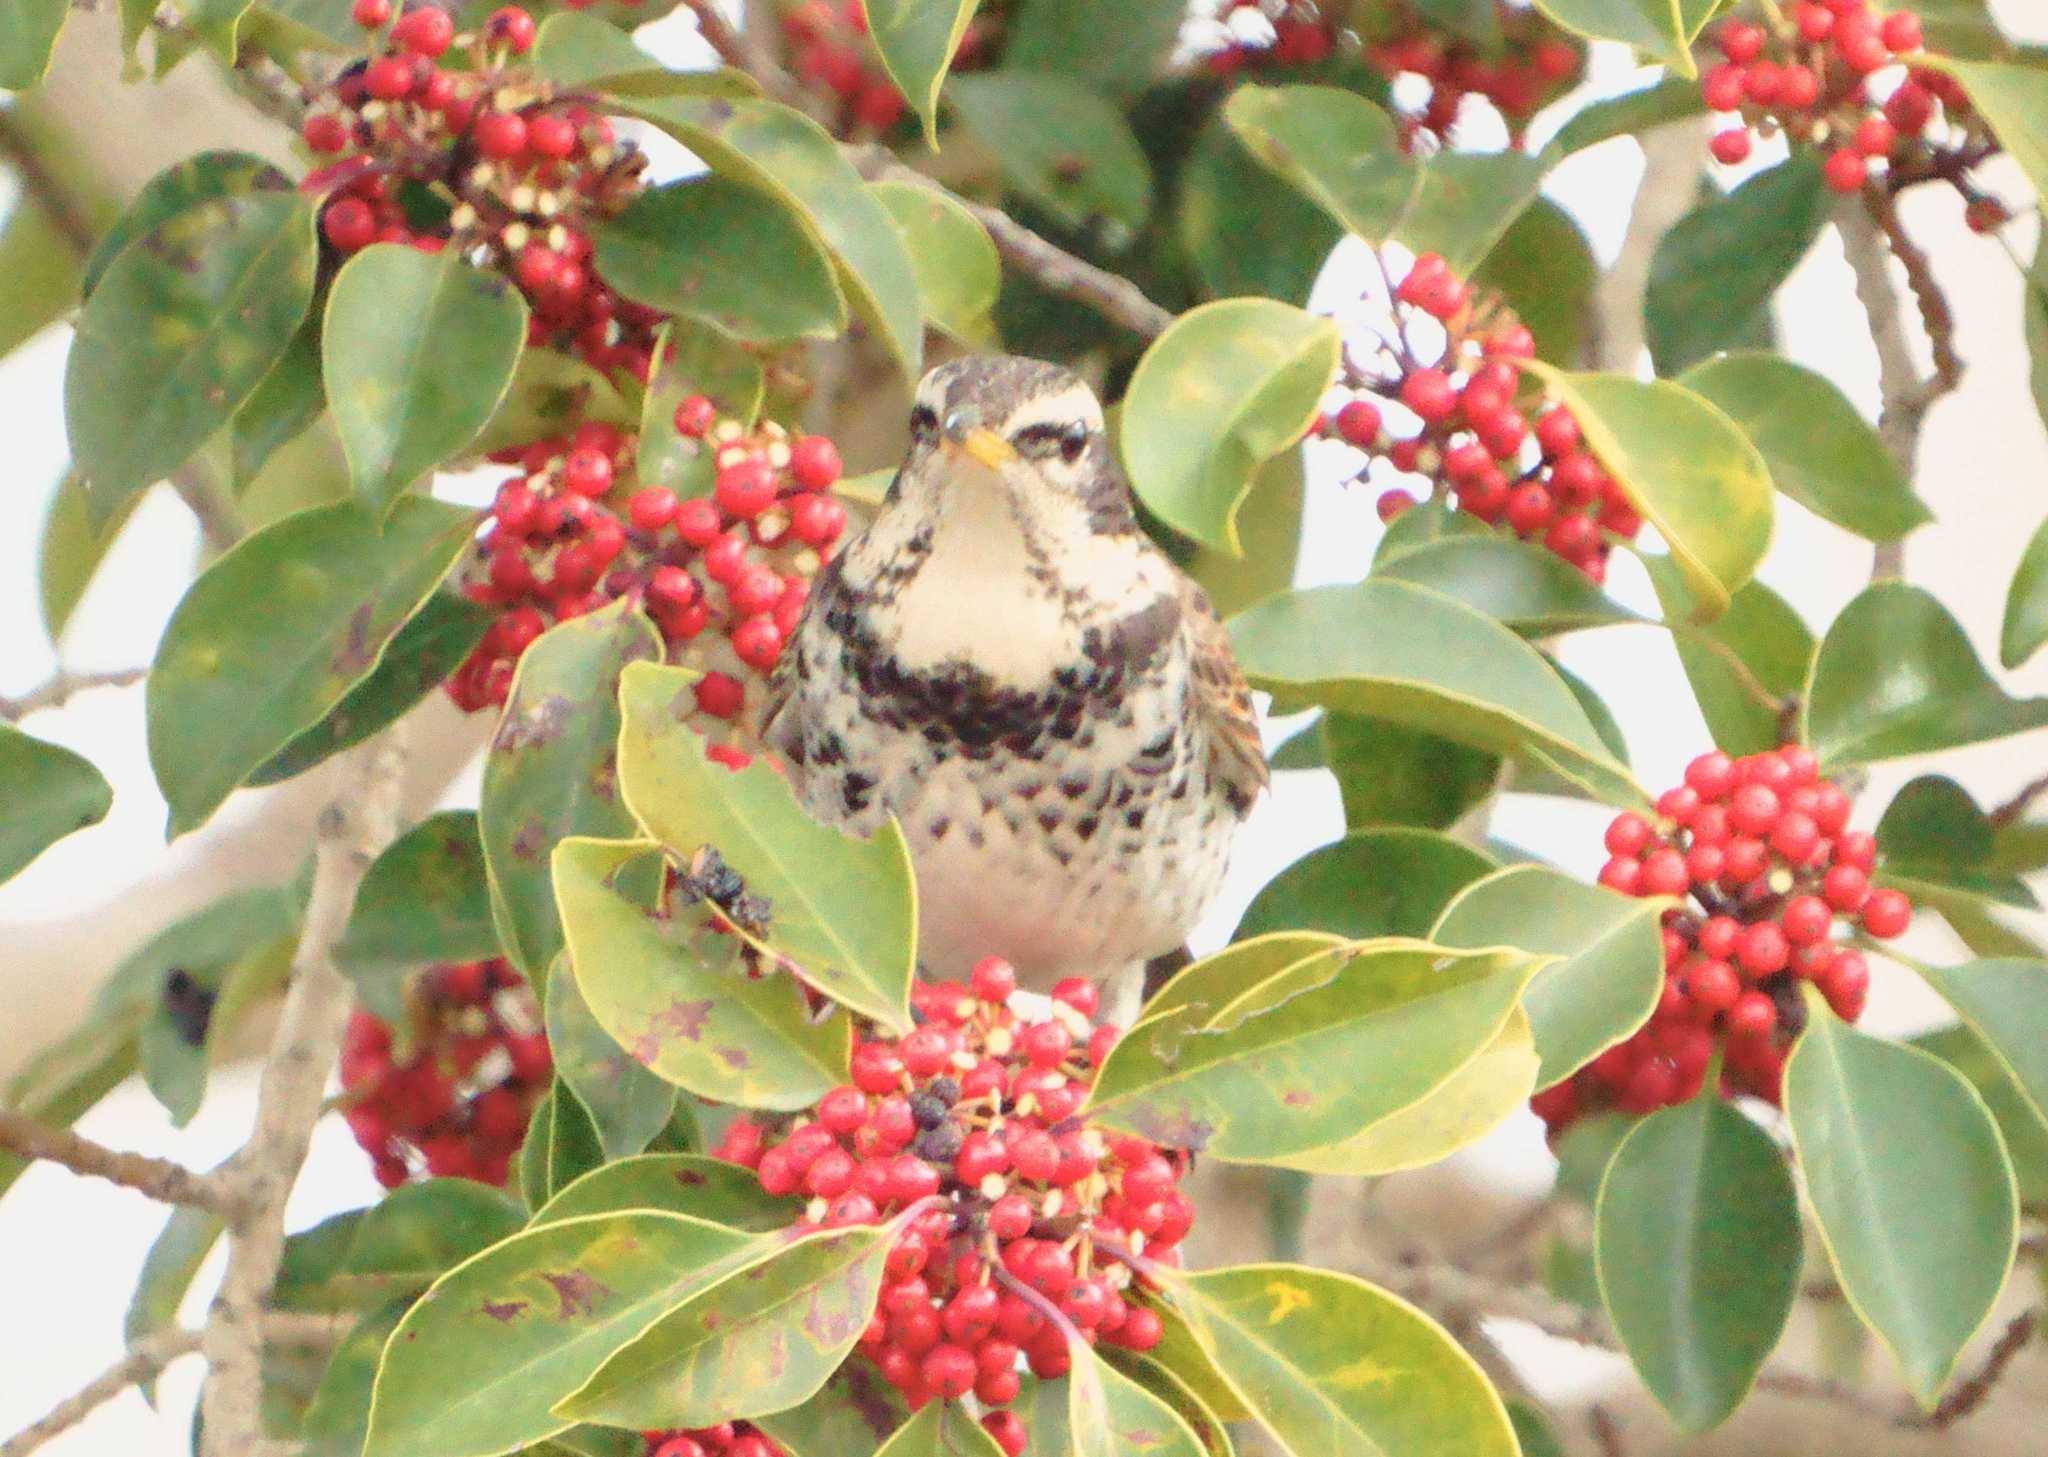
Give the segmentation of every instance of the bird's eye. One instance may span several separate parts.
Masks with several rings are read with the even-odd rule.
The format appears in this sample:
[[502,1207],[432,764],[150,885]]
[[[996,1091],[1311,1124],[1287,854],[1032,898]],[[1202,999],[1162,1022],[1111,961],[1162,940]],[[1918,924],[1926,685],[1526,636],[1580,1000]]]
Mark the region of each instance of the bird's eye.
[[913,440],[919,443],[927,443],[935,437],[938,429],[938,418],[934,409],[927,405],[919,404],[910,412],[909,427]]
[[1077,461],[1086,449],[1090,433],[1086,425],[1080,422],[1075,422],[1066,426],[1059,439],[1060,455],[1064,462],[1071,463]]
[[1026,426],[1014,433],[1012,441],[1020,453],[1030,457],[1048,459],[1056,455],[1063,461],[1070,464],[1076,462],[1086,450],[1090,436],[1089,428],[1083,421],[1063,423],[1043,423]]

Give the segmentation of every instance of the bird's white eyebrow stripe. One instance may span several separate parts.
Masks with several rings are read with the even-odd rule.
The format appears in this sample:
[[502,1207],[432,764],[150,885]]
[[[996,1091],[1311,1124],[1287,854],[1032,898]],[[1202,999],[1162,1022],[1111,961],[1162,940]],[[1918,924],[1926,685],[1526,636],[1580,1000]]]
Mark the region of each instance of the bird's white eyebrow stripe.
[[1031,426],[1050,424],[1062,425],[1079,420],[1095,430],[1102,426],[1100,406],[1093,393],[1084,383],[1077,383],[1065,389],[1020,401],[1017,407],[1000,425],[1001,433],[1010,437]]

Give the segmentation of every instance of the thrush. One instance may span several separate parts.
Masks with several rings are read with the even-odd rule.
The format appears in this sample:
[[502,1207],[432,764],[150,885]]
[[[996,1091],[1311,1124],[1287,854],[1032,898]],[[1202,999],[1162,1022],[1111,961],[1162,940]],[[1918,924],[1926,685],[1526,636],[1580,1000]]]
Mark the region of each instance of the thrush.
[[763,740],[784,759],[801,799],[816,817],[866,833],[893,814],[907,838],[919,885],[919,962],[928,978],[960,978],[984,954],[1012,961],[1024,985],[1043,990],[1065,976],[1106,982],[1176,949],[1220,888],[1232,835],[1269,779],[1249,693],[1207,596],[1144,534],[1093,392],[1068,369],[1020,357],[972,357],[934,369],[918,385],[907,453],[872,524],[821,571],[763,707]]

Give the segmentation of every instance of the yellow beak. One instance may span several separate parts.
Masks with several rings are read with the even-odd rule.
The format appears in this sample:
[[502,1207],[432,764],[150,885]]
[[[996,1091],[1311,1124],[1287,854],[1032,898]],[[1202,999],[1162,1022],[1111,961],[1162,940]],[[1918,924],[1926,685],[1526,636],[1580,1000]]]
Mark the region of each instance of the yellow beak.
[[960,451],[990,470],[999,471],[1018,458],[1015,449],[998,434],[984,427],[973,427],[958,439],[948,436],[946,442],[949,448]]

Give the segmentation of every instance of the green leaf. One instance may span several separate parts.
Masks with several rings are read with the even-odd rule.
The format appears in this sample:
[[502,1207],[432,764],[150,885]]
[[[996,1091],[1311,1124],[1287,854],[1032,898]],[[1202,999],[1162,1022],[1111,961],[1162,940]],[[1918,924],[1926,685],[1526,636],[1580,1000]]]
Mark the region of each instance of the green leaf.
[[712,1157],[684,1154],[646,1154],[613,1161],[575,1180],[533,1215],[534,1226],[585,1215],[627,1210],[650,1210],[687,1215],[746,1232],[763,1233],[791,1227],[802,1214],[802,1200],[768,1196],[754,1172]]
[[375,668],[337,701],[318,722],[291,740],[245,778],[244,783],[257,787],[290,779],[364,740],[400,719],[457,669],[498,616],[497,610],[453,592],[437,591],[396,632]]
[[337,963],[351,978],[400,977],[433,962],[479,960],[499,954],[474,811],[442,811],[420,822],[387,848],[371,866],[359,890],[343,937],[334,954]]
[[779,193],[809,216],[839,264],[841,285],[855,313],[881,336],[904,375],[916,376],[922,356],[922,318],[916,277],[898,230],[829,133],[801,113],[774,103],[752,99],[619,98],[618,109],[662,128],[703,159],[716,173]]
[[1200,306],[1182,315],[1146,351],[1131,375],[1121,419],[1120,448],[1135,489],[1146,507],[1177,531],[1233,556],[1242,555],[1236,514],[1249,491],[1255,471],[1266,461],[1297,444],[1315,418],[1337,366],[1340,338],[1332,322],[1272,300],[1234,299]]
[[[1715,621],[1673,634],[1673,644],[1715,744],[1734,756],[1777,748],[1780,741],[1780,712],[1760,701],[1722,654],[1704,645],[1701,638],[1718,644],[1736,659],[1769,694],[1788,703],[1803,692],[1816,649],[1815,639],[1796,610],[1763,583],[1752,580],[1733,593],[1726,611]],[[1696,616],[1696,608],[1670,558],[1652,555],[1644,559],[1667,619],[1682,623]]]
[[596,263],[605,281],[644,305],[705,320],[739,340],[756,343],[837,336],[846,326],[846,311],[830,259],[809,220],[775,194],[715,175],[646,190],[595,231]]
[[1190,1008],[1206,1017],[1221,1010],[1249,988],[1315,956],[1344,947],[1343,937],[1316,931],[1284,931],[1233,939],[1233,944],[1180,970],[1140,1009],[1139,1023],[1148,1022],[1178,1008]]
[[2018,1207],[2013,1173],[1988,1108],[1964,1078],[1928,1053],[1865,1035],[1835,1018],[1817,997],[1809,997],[1809,1024],[1785,1066],[1785,1110],[1810,1204],[1844,1293],[1900,1364],[1908,1388],[1924,1408],[1930,1409],[1997,1298],[2013,1259]]
[[1681,385],[1667,381],[1640,381],[1623,375],[1566,373],[1536,366],[1546,383],[1577,419],[1588,446],[1663,539],[1694,598],[1709,620],[1725,611],[1731,595],[1752,577],[1769,545],[1773,527],[1773,482],[1762,456],[1737,425],[1715,405]]
[[280,449],[303,434],[326,409],[317,327],[303,324],[288,347],[230,423],[230,477],[240,491],[254,485],[264,467]]
[[1324,210],[1255,158],[1219,112],[1204,126],[1181,170],[1175,222],[1180,245],[1207,293],[1214,297],[1260,295],[1305,306],[1316,278],[1343,231]]
[[522,654],[502,722],[486,755],[479,807],[479,827],[500,941],[509,959],[536,984],[565,942],[549,885],[549,857],[555,845],[570,835],[620,835],[632,832],[632,821],[617,793],[618,690],[627,663],[660,656],[660,638],[645,616],[623,602],[555,626]]
[[958,123],[995,157],[1007,184],[1075,233],[1095,231],[1109,250],[1122,251],[1143,227],[1151,211],[1152,185],[1147,159],[1117,108],[1072,72],[1006,70],[956,75],[945,93]]
[[1347,826],[1408,825],[1430,829],[1448,829],[1491,793],[1500,779],[1501,763],[1499,757],[1402,724],[1355,714],[1331,712],[1310,731],[1319,740],[1322,756],[1337,778]]
[[786,777],[759,761],[736,772],[706,758],[707,743],[688,721],[695,673],[650,665],[629,669],[622,678],[619,770],[624,800],[645,833],[685,861],[702,847],[711,846],[746,880],[749,893],[767,897],[773,911],[760,939],[777,963],[827,996],[893,1030],[909,1030],[908,990],[915,971],[916,915],[914,876],[906,841],[892,819],[864,838],[815,821],[798,803]]
[[850,1352],[876,1307],[890,1247],[921,1208],[881,1225],[807,1231],[798,1229],[762,1238],[763,1257],[696,1291],[604,1363],[589,1381],[556,1407],[557,1412],[610,1425],[638,1428],[699,1428],[787,1408],[815,1394]]
[[938,148],[937,113],[939,95],[948,70],[978,4],[978,0],[862,0],[868,28],[887,73],[921,121],[928,145]]
[[1704,113],[1705,107],[1698,82],[1686,76],[1667,75],[1653,84],[1587,104],[1562,125],[1544,151],[1548,155],[1560,158],[1619,136],[1643,132],[1669,122]]
[[1073,1351],[1073,1364],[1067,1378],[1068,1420],[1073,1457],[1122,1457],[1126,1454],[1155,1454],[1159,1457],[1203,1457],[1205,1447],[1173,1407],[1100,1358],[1092,1348],[1084,1346]]
[[39,84],[47,70],[70,7],[66,0],[0,0],[0,89],[22,90]]
[[536,74],[569,89],[594,89],[625,97],[717,96],[757,96],[758,84],[732,67],[709,71],[675,71],[638,46],[619,24],[589,13],[566,12],[547,15],[538,28],[529,62]]
[[1511,866],[1466,886],[1445,909],[1427,937],[1439,945],[1473,947],[1511,944],[1532,953],[1560,958],[1538,974],[1522,998],[1543,1063],[1536,1086],[1549,1087],[1635,1032],[1653,1011],[1664,984],[1660,916],[1669,904],[1662,899],[1625,897],[1601,887],[1585,885],[1545,866]]
[[1759,318],[1768,319],[1771,299],[1817,239],[1831,212],[1833,195],[1823,186],[1817,157],[1803,150],[1784,163],[1748,178],[1725,197],[1711,200],[1685,216],[1664,237],[1653,256],[1645,304],[1646,334],[1658,373],[1673,375],[1725,348],[1740,347]]
[[[138,1043],[140,1067],[146,1086],[163,1106],[175,1127],[183,1127],[197,1114],[205,1094],[210,1064],[254,1006],[285,986],[296,939],[295,927],[285,935],[254,946],[225,965],[182,966],[171,972],[141,1027]],[[195,1025],[186,1011],[193,988],[206,997],[204,1020]],[[174,996],[170,983],[183,970],[185,997]]]
[[[1496,1039],[1540,961],[1508,947],[1481,953],[1449,952],[1422,942],[1388,938],[1317,952],[1254,985],[1219,1010],[1195,1001],[1145,1019],[1146,1034],[1123,1038],[1102,1065],[1089,1103],[1094,1119],[1171,1146],[1201,1150],[1227,1162],[1264,1163],[1340,1143],[1429,1096]],[[1371,1080],[1331,1079],[1327,1068],[1371,1065]]]
[[1642,792],[1600,739],[1570,690],[1541,656],[1511,632],[1473,609],[1423,587],[1376,578],[1352,585],[1298,590],[1269,599],[1230,620],[1237,658],[1253,685],[1275,693],[1286,707],[1315,702],[1342,712],[1375,716],[1496,753],[1532,753],[1555,762],[1609,797],[1638,800]]
[[869,183],[870,191],[889,213],[903,239],[916,278],[922,311],[929,323],[965,345],[991,348],[997,341],[991,317],[1000,291],[1001,265],[995,246],[978,220],[960,201],[940,189],[902,181]]
[[545,1003],[546,1029],[557,1077],[575,1093],[590,1116],[607,1160],[641,1153],[668,1123],[675,1104],[675,1089],[636,1064],[599,1024],[584,1003],[564,958],[558,958],[551,969]]
[[638,421],[634,410],[607,376],[583,361],[552,349],[530,349],[521,354],[509,388],[472,449],[481,454],[526,444],[545,436],[569,434],[579,423],[594,419],[630,430]]
[[[26,1059],[24,1066],[0,1090],[0,1102],[50,1126],[69,1126],[133,1073],[137,1065],[137,1029],[147,1009],[130,1001],[94,1008],[78,1026]],[[0,1196],[30,1166],[31,1160],[10,1152],[0,1152]]]
[[1002,1457],[1003,1450],[964,1408],[953,1402],[934,1401],[928,1403],[875,1452],[874,1457]]
[[1425,586],[1454,598],[1517,631],[1538,636],[1643,619],[1601,591],[1581,572],[1544,547],[1490,532],[1484,535],[1448,537],[1401,553],[1374,567],[1375,575]]
[[785,1450],[789,1457],[835,1457],[871,1449],[901,1425],[907,1413],[898,1393],[884,1381],[870,1362],[849,1360],[811,1399],[782,1412],[757,1418],[754,1424]]
[[1119,1347],[1098,1348],[1098,1357],[1108,1366],[1167,1405],[1186,1425],[1207,1457],[1236,1457],[1228,1427],[1186,1381],[1152,1356],[1138,1353]]
[[1606,1308],[1639,1376],[1682,1431],[1695,1433],[1715,1427],[1741,1404],[1784,1328],[1798,1294],[1803,1240],[1796,1188],[1785,1160],[1768,1135],[1709,1088],[1688,1102],[1642,1119],[1618,1148],[1601,1184],[1595,1215],[1595,1255]]
[[583,1000],[611,1037],[654,1073],[705,1098],[751,1108],[802,1109],[846,1077],[848,1019],[813,1022],[796,980],[779,974],[749,978],[732,937],[667,923],[608,883],[656,848],[644,843],[574,839],[563,842],[554,853],[555,892]]
[[1241,85],[1232,95],[1220,113],[1254,157],[1305,194],[1348,232],[1374,245],[1388,238],[1421,188],[1421,174],[1402,150],[1394,123],[1385,111],[1360,95],[1333,87]]
[[1401,216],[1393,237],[1416,253],[1437,253],[1444,257],[1454,271],[1468,273],[1493,250],[1525,208],[1535,200],[1546,169],[1542,161],[1516,151],[1492,153],[1441,152],[1421,162],[1419,190]]
[[1930,593],[1901,582],[1874,583],[1845,607],[1821,642],[1804,699],[1802,737],[1831,769],[1991,740],[2048,724],[2048,698],[2016,699],[2008,696],[1983,668],[1959,623]]
[[2023,333],[2029,361],[2029,383],[2036,414],[2041,420],[2048,421],[2048,252],[2037,245],[2034,257],[2023,278],[2022,319]]
[[383,1349],[407,1309],[408,1301],[393,1301],[366,1314],[333,1349],[329,1363],[305,1413],[299,1436],[306,1457],[360,1457],[367,1430],[376,1374]]
[[1756,445],[1778,490],[1827,520],[1874,541],[1893,541],[1933,519],[1873,428],[1862,419],[1839,389],[1825,377],[1773,354],[1743,352],[1719,356],[1686,370],[1679,382],[1721,408]]
[[463,1178],[438,1178],[400,1187],[363,1212],[338,1271],[353,1277],[388,1282],[393,1292],[423,1289],[442,1273],[520,1231],[520,1210],[506,1193]]
[[2019,166],[2038,196],[2048,196],[2048,71],[2039,66],[2004,62],[1971,62],[1936,56],[1926,58],[1927,63],[1953,75],[1962,85],[1972,103],[1990,127],[2002,147]]
[[1553,1433],[1545,1416],[1531,1401],[1511,1400],[1506,1405],[1520,1449],[1521,1457],[1567,1457],[1566,1450]]
[[60,838],[100,822],[111,808],[112,788],[89,760],[67,749],[26,734],[10,724],[0,723],[0,800],[8,807],[0,821],[0,883],[12,878]]
[[174,838],[204,823],[233,789],[324,716],[377,667],[397,630],[425,601],[471,539],[473,512],[424,498],[409,498],[380,526],[375,516],[350,501],[303,511],[247,537],[212,564],[186,592],[165,629],[147,685],[148,733],[152,768],[171,808],[169,834]]
[[2048,1129],[2048,964],[2038,960],[1984,959],[1952,967],[1920,966],[1916,968],[1995,1056],[2043,1127]]
[[429,255],[404,244],[375,244],[352,257],[331,284],[322,333],[323,371],[331,410],[349,463],[356,494],[373,508],[383,509],[414,482],[475,441],[506,392],[525,342],[528,310],[517,289],[501,276],[472,267],[456,248]]
[[581,1385],[615,1352],[729,1266],[756,1258],[756,1237],[678,1215],[632,1212],[566,1220],[514,1235],[448,1271],[405,1316],[387,1347],[379,1374],[364,1457],[493,1457],[571,1426],[551,1412],[553,1404]]
[[180,467],[236,413],[289,345],[311,302],[316,255],[313,208],[292,191],[224,196],[186,209],[158,224],[113,260],[85,305],[65,371],[65,412],[74,456],[101,522],[110,519],[126,499]]
[[0,358],[10,354],[70,312],[78,295],[80,260],[77,243],[53,222],[46,208],[24,195],[9,210],[0,226],[0,311]]
[[2044,520],[2029,542],[2016,569],[2008,594],[2001,626],[2000,661],[2008,669],[2017,668],[2048,641],[2048,520]]
[[1518,215],[1470,276],[1475,285],[1498,292],[1536,339],[1536,357],[1563,368],[1579,362],[1594,290],[1600,271],[1585,235],[1569,212],[1540,196]]
[[636,464],[641,487],[660,485],[685,498],[710,495],[714,476],[713,454],[702,441],[680,435],[674,428],[674,411],[685,397],[701,394],[713,400],[721,412],[751,425],[760,411],[766,381],[762,366],[729,339],[712,329],[683,318],[671,321],[658,336],[651,382],[643,397]]
[[1590,38],[1619,41],[1664,63],[1688,79],[1698,74],[1691,53],[1691,43],[1718,6],[1719,0],[1535,0],[1537,8],[1564,27]]
[[1166,1275],[1164,1289],[1226,1381],[1285,1457],[1398,1457],[1422,1453],[1457,1453],[1461,1457],[1514,1457],[1518,1450],[1506,1410],[1479,1368],[1434,1322],[1406,1302],[1352,1277],[1298,1266],[1272,1264],[1229,1267],[1192,1275]]
[[136,240],[166,222],[207,202],[260,193],[290,194],[295,187],[290,178],[272,163],[251,153],[231,150],[209,150],[193,155],[155,175],[141,189],[119,218],[102,234],[83,267],[78,296],[88,298],[115,259]]
[[[123,1323],[123,1340],[130,1345],[177,1325],[179,1311],[202,1266],[227,1227],[223,1216],[199,1206],[175,1206],[145,1257]],[[154,1402],[154,1379],[143,1384],[144,1395]]]
[[1996,826],[1959,783],[1944,776],[1926,775],[1905,784],[1887,807],[1876,830],[1882,882],[1901,886],[1918,899],[1944,910],[1947,895],[1994,902],[2023,909],[2035,909],[2039,903],[2022,878],[1996,864]]
[[1356,939],[1377,936],[1425,936],[1443,908],[1463,888],[1496,868],[1488,857],[1460,841],[1427,829],[1389,828],[1358,830],[1306,854],[1269,881],[1247,908],[1232,939],[1241,940],[1271,931],[1309,929]]
[[603,1164],[604,1152],[595,1118],[574,1090],[558,1077],[535,1106],[519,1156],[517,1175],[522,1197],[528,1208],[538,1210],[566,1187]]
[[2015,1170],[2020,1198],[2029,1205],[2048,1197],[2048,1131],[2032,1104],[2023,1096],[1999,1057],[1967,1025],[1953,1025],[1911,1038],[1911,1044],[1940,1058],[1971,1082],[1991,1110]]
[[[1142,89],[1153,77],[1176,41],[1187,8],[1181,0],[1029,0],[1011,8],[1003,57],[1007,66],[1075,75],[1112,93],[1126,94]],[[1100,37],[1104,43],[1076,44],[1076,37]]]

